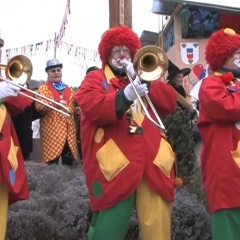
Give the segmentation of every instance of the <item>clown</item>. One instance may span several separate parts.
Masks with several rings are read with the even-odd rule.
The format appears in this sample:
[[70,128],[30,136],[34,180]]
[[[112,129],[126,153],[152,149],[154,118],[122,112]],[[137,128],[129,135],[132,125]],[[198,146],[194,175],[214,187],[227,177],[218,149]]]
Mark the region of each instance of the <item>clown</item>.
[[18,201],[28,199],[29,196],[28,191],[28,187],[24,164],[23,157],[20,149],[18,140],[14,128],[13,124],[11,120],[11,116],[16,115],[24,111],[26,107],[31,105],[32,101],[27,98],[20,95],[18,93],[20,89],[17,87],[4,81],[0,82],[0,238],[1,240],[5,239],[7,221],[8,205],[12,204]]
[[203,179],[210,211],[212,214],[212,234],[213,240],[230,240],[239,239],[240,233],[240,126],[240,92],[238,78],[240,78],[240,35],[236,34],[232,29],[227,28],[219,31],[213,34],[208,41],[206,48],[206,60],[209,64],[210,69],[215,72],[210,75],[202,82],[199,94],[200,108],[199,124],[198,125],[203,142],[201,157],[201,164]]
[[[102,63],[102,69],[96,70],[87,74],[81,86],[76,93],[75,98],[82,111],[81,122],[81,132],[83,159],[83,165],[90,197],[91,208],[93,215],[88,234],[88,240],[124,240],[130,220],[132,208],[136,206],[139,222],[141,240],[170,240],[171,232],[171,218],[172,202],[174,198],[174,173],[173,169],[174,155],[170,146],[161,132],[144,115],[132,85],[127,82],[126,75],[121,62],[127,64],[127,72],[132,76],[136,75],[133,69],[132,59],[141,46],[137,35],[126,26],[117,26],[103,33],[99,47],[99,52]],[[147,84],[142,82],[140,78],[136,76],[134,82],[139,95],[143,97],[147,91],[160,116],[165,116],[174,111],[176,102],[176,95],[171,87],[160,80]],[[130,125],[135,127],[135,132],[130,131]],[[147,105],[150,115],[155,119],[151,110]]]

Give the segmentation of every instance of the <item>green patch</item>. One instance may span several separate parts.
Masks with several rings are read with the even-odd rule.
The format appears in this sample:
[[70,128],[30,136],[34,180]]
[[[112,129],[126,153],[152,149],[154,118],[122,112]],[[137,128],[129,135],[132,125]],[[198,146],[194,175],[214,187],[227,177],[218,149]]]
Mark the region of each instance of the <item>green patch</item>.
[[94,181],[92,185],[92,191],[94,196],[97,197],[101,197],[103,193],[103,189],[100,182],[98,181]]
[[9,113],[8,115],[8,123],[11,129],[11,117]]

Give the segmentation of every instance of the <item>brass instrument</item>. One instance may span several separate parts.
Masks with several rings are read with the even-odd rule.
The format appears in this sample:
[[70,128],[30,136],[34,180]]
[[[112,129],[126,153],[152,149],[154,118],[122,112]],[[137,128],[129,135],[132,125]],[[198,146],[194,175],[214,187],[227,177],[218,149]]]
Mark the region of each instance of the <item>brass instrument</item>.
[[[138,51],[134,57],[133,62],[133,66],[136,73],[142,80],[150,82],[155,81],[159,79],[164,75],[168,68],[168,59],[166,53],[160,48],[154,45],[150,45],[142,48]],[[122,62],[123,65],[130,82],[131,83],[140,103],[144,112],[146,116],[152,123],[163,131],[165,131],[165,127],[160,118],[157,112],[148,95],[149,94],[145,94],[145,98],[152,110],[157,120],[157,122],[152,118],[147,109],[142,98],[138,93],[134,84],[132,78],[128,73],[126,69],[127,65]]]
[[17,55],[9,60],[7,64],[0,64],[0,68],[5,70],[6,79],[0,76],[0,79],[16,86],[24,90],[42,98],[60,107],[65,111],[59,110],[61,109],[56,108],[51,105],[44,102],[34,97],[28,95],[21,91],[18,93],[24,96],[48,107],[68,117],[70,117],[70,112],[68,108],[62,104],[53,100],[54,99],[47,98],[47,97],[29,89],[23,86],[31,79],[33,69],[32,64],[29,58],[23,55]]

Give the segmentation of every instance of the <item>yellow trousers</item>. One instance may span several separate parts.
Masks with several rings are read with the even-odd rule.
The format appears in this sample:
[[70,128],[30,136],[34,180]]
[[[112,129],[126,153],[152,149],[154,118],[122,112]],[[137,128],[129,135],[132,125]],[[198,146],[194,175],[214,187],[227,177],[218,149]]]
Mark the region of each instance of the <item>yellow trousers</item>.
[[7,222],[8,208],[8,197],[9,195],[7,187],[5,183],[3,182],[1,183],[0,184],[0,240],[4,240],[5,239],[6,231]]
[[144,179],[143,179],[137,189],[136,194],[136,207],[138,218],[139,223],[140,235],[142,240],[171,240],[171,223],[172,203],[164,199],[151,190],[148,186]]

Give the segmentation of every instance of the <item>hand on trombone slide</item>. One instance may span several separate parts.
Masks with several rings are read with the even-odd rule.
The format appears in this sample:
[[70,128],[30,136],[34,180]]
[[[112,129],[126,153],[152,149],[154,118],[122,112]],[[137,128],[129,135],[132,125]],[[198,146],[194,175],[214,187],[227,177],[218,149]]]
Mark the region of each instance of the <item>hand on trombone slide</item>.
[[[125,97],[130,101],[133,101],[138,98],[137,94],[141,97],[145,96],[148,92],[148,88],[146,83],[142,83],[139,77],[137,75],[135,79],[133,82],[133,84],[131,83],[130,83],[125,87],[124,92]],[[132,85],[134,84],[134,86]],[[134,88],[135,85],[135,89]],[[136,91],[134,90],[136,89]],[[135,92],[137,91],[137,93]]]
[[0,99],[2,99],[6,97],[12,96],[16,97],[14,96],[18,96],[17,95],[20,90],[21,89],[17,86],[15,86],[7,82],[3,81],[1,82],[0,83]]

